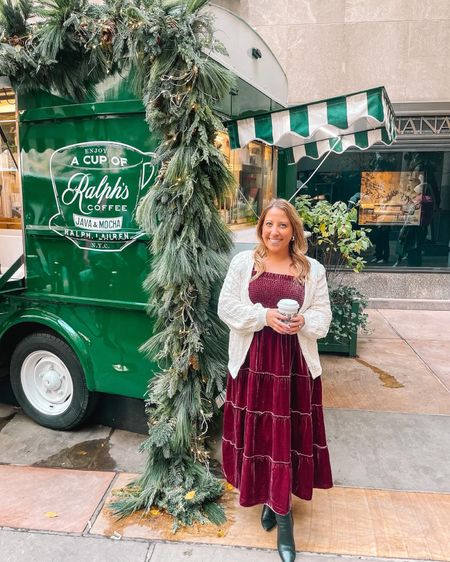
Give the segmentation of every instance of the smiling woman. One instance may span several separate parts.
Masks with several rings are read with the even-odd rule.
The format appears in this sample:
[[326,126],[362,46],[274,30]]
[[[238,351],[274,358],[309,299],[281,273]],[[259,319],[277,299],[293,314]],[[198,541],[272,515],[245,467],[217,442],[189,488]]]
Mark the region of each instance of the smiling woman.
[[[264,504],[261,520],[264,529],[269,530],[278,524],[278,549],[283,562],[296,559],[291,510],[291,493],[305,500],[311,499],[313,488],[331,488],[332,480],[322,409],[321,370],[317,349],[317,339],[326,335],[331,319],[331,314],[324,268],[315,260],[305,256],[306,246],[302,222],[292,205],[284,200],[273,200],[263,211],[257,226],[257,234],[260,242],[255,251],[240,252],[232,261],[219,298],[219,315],[230,329],[227,392],[224,411],[223,450],[223,468],[226,479],[240,491],[240,505],[245,506]],[[300,310],[287,320],[279,307],[281,298],[296,301]]]

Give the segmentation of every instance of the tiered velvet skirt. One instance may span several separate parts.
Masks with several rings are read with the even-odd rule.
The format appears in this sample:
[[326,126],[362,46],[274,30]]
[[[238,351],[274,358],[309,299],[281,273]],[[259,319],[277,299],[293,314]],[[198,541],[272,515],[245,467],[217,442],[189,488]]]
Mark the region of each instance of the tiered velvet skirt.
[[[226,400],[224,408],[224,424],[222,448],[223,458],[223,470],[226,480],[240,491],[240,503],[243,507],[266,503],[277,513],[282,515],[289,512],[291,505],[291,493],[305,500],[311,500],[313,488],[332,488],[332,476],[323,416],[321,378],[312,379],[302,354],[297,336],[280,335],[269,327],[255,333],[249,351],[236,379],[228,375]],[[280,298],[294,298],[301,303],[303,299],[303,288],[289,276],[265,273],[250,285],[250,296],[253,302],[262,302],[263,306],[274,308]]]

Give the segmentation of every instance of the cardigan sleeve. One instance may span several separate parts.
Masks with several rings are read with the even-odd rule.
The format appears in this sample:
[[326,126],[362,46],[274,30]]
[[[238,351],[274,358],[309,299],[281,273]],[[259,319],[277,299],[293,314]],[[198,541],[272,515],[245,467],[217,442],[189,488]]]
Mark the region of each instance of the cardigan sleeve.
[[332,317],[325,268],[320,264],[319,272],[312,299],[312,302],[309,308],[303,312],[305,323],[301,331],[302,335],[307,338],[316,340],[325,337],[328,332]]
[[252,304],[243,302],[241,297],[242,283],[245,282],[242,278],[242,262],[238,253],[231,262],[219,296],[218,307],[218,315],[225,324],[231,329],[237,332],[246,333],[258,331],[262,329],[266,326],[266,314],[268,309],[264,308],[260,303]]

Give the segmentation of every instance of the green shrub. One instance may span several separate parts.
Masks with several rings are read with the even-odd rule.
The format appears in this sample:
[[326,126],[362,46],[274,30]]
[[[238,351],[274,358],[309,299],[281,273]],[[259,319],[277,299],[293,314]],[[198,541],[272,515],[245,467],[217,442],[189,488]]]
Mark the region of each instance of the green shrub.
[[[305,229],[311,233],[308,243],[308,255],[315,258],[325,266],[327,273],[327,279],[330,290],[330,299],[333,316],[328,339],[335,342],[345,341],[350,335],[359,329],[365,329],[367,325],[367,315],[362,311],[367,305],[367,300],[356,288],[343,284],[344,277],[343,273],[348,267],[358,273],[365,267],[366,263],[361,254],[370,247],[371,243],[367,234],[370,230],[357,227],[357,207],[349,209],[343,201],[332,204],[327,201],[315,201],[308,196],[301,196],[296,199],[295,205],[304,223]],[[355,300],[359,302],[358,313],[352,312],[352,304]]]
[[[355,288],[351,286],[341,286],[330,291],[330,301],[332,313],[332,320],[327,338],[331,341],[338,343],[345,341],[349,338],[349,334],[355,333],[359,330],[367,330],[368,316],[363,311],[367,304],[367,299]],[[355,313],[352,309],[352,303],[357,301],[359,305]]]

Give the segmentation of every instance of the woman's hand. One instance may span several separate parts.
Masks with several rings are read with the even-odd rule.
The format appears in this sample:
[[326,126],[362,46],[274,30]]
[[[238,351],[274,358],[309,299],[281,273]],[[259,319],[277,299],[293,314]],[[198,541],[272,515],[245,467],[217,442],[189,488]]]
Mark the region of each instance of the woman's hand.
[[304,325],[305,323],[305,319],[303,315],[301,314],[297,314],[297,315],[292,317],[289,322],[288,327],[289,325],[290,329],[288,333],[292,335],[298,333]]
[[305,321],[304,316],[300,314],[292,317],[287,323],[286,317],[280,313],[279,313],[277,309],[268,309],[266,316],[267,325],[271,327],[275,331],[280,334],[286,335],[284,334],[292,335],[297,334],[304,325]]
[[286,321],[286,317],[277,311],[279,309],[268,309],[266,315],[266,319],[267,325],[271,327],[276,332],[283,335],[290,334],[290,329]]

